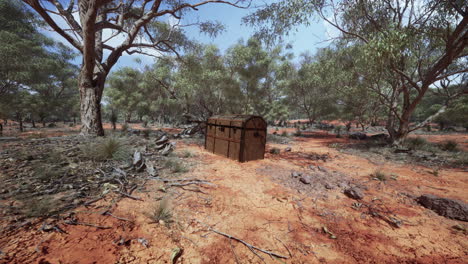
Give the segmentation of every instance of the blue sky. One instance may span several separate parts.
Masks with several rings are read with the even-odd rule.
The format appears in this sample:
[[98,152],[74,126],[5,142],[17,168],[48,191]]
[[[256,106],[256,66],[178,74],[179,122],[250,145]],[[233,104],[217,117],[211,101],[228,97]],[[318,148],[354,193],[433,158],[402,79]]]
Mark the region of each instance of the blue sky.
[[[219,21],[224,24],[225,28],[224,32],[214,38],[199,33],[198,28],[193,26],[184,28],[190,38],[206,44],[215,44],[223,51],[235,44],[241,39],[246,40],[254,33],[254,29],[248,26],[242,24],[241,19],[245,16],[254,11],[254,9],[241,9],[223,4],[209,4],[199,7],[198,11],[192,12],[180,22],[181,25],[193,23],[198,21],[215,20]],[[292,51],[296,58],[303,52],[307,52],[314,53],[317,48],[326,46],[330,43],[324,41],[335,33],[332,28],[321,21],[319,22],[315,21],[309,26],[301,26],[297,28],[297,32],[292,32],[289,36],[285,38],[285,42],[292,44]],[[142,55],[123,55],[113,70],[126,66],[135,67],[142,67],[142,65],[151,64],[155,58]],[[44,31],[48,36],[66,43],[61,36],[54,32],[48,31]],[[141,65],[135,62],[135,58],[141,59],[142,63]],[[78,65],[81,61],[80,57],[76,61]]]

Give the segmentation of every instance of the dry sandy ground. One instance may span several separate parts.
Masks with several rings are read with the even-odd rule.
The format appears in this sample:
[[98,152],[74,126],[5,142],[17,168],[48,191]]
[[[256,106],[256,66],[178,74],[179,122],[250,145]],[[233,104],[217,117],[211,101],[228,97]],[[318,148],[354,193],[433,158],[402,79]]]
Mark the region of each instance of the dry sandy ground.
[[[123,221],[112,217],[99,215],[97,208],[83,208],[76,214],[80,221],[113,227],[111,229],[99,229],[83,226],[61,226],[68,234],[39,232],[35,229],[0,238],[0,250],[11,258],[8,263],[171,263],[171,253],[174,248],[182,248],[183,253],[176,263],[468,263],[468,242],[466,233],[454,230],[452,226],[464,223],[442,217],[414,203],[414,197],[428,193],[468,202],[468,176],[466,172],[453,169],[441,169],[437,178],[430,173],[430,169],[412,164],[397,164],[389,161],[373,162],[366,159],[341,153],[326,146],[331,143],[345,140],[325,136],[321,138],[298,138],[291,143],[292,152],[283,152],[278,155],[267,154],[264,160],[240,163],[206,152],[200,146],[177,143],[177,151],[188,150],[197,155],[187,160],[192,169],[181,177],[188,177],[208,180],[215,184],[202,189],[203,193],[178,189],[168,194],[159,191],[158,182],[149,182],[145,193],[134,193],[145,201],[124,199],[118,203],[113,212],[115,216],[126,218],[133,222]],[[360,201],[352,200],[343,194],[343,189],[335,185],[332,190],[291,184],[291,171],[311,172],[309,165],[318,165],[337,175],[342,175],[340,182],[358,185],[366,189],[364,199]],[[170,196],[175,222],[169,228],[160,223],[152,223],[148,215],[157,204],[155,197]],[[258,251],[253,252],[243,244],[210,231],[209,227],[236,237],[255,246],[287,257],[287,259],[276,259]],[[380,218],[370,216],[368,206],[379,209],[384,215],[396,218],[404,222],[399,229]],[[372,180],[368,176],[378,169],[397,178],[384,182]],[[326,162],[307,158],[318,154],[326,154],[330,157]],[[148,248],[137,241],[143,237],[148,243]],[[287,146],[270,144],[268,148],[276,147],[283,149]]]

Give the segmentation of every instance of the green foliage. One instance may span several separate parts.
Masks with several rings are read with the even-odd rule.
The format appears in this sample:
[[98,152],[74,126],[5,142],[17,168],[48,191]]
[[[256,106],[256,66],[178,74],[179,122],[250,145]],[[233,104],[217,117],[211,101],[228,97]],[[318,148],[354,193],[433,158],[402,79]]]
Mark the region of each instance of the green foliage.
[[150,214],[150,216],[151,220],[155,223],[160,223],[158,222],[162,221],[167,225],[168,225],[173,222],[173,214],[171,209],[170,204],[168,199],[162,199],[159,203],[153,210]]
[[421,137],[412,137],[404,140],[403,145],[404,145],[410,149],[415,150],[422,150],[426,148],[430,143],[425,139]]
[[164,162],[164,167],[168,169],[173,173],[186,173],[190,170],[177,158],[170,158]]
[[77,68],[71,62],[76,55],[69,48],[48,38],[37,30],[39,23],[36,17],[18,1],[0,0],[0,61],[3,61],[0,65],[0,118],[10,118],[43,121],[47,119],[66,119],[72,116],[76,116],[78,99],[77,91],[74,87],[76,83]]
[[448,140],[439,144],[439,146],[442,150],[447,151],[449,151],[454,152],[459,150],[458,147],[458,143],[456,141],[452,140]]

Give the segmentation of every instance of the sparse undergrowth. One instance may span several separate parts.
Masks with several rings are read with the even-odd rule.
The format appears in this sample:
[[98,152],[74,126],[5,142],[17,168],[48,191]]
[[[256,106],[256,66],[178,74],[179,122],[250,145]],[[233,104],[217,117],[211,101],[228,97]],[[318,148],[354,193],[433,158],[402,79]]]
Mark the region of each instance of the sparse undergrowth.
[[284,144],[288,144],[291,140],[290,136],[286,131],[282,131],[284,132],[280,135],[271,134],[267,134],[267,143]]
[[460,149],[457,142],[449,140],[441,143],[432,143],[421,137],[411,137],[402,142],[401,147],[397,148],[383,141],[377,140],[364,140],[361,142],[351,144],[339,143],[330,144],[330,147],[335,148],[343,152],[361,155],[373,159],[382,159],[405,162],[412,161],[433,167],[434,166],[440,167],[444,166],[463,167],[468,165],[468,153]]
[[123,160],[128,158],[130,154],[128,150],[126,142],[123,139],[115,137],[108,137],[102,139],[100,138],[95,141],[84,146],[82,149],[84,156],[96,161],[115,160]]
[[164,163],[164,168],[168,169],[170,172],[175,173],[185,173],[189,171],[188,167],[185,165],[183,163],[178,157],[170,156]]
[[172,223],[174,222],[173,219],[173,214],[169,200],[166,198],[164,198],[153,208],[149,215],[149,216],[153,223],[162,223],[168,226]]
[[373,173],[371,174],[371,178],[382,182],[386,182],[388,179],[387,175],[381,170],[379,169],[377,170]]

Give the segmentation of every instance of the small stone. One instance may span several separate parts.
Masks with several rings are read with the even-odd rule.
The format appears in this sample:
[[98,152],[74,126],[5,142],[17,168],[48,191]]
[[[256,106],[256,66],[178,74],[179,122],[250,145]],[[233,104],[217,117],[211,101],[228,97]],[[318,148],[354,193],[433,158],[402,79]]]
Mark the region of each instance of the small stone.
[[314,170],[316,170],[316,167],[313,165],[309,165],[309,169]]
[[349,197],[353,199],[360,200],[364,198],[364,196],[360,190],[356,188],[348,188],[344,190],[344,194]]
[[302,174],[302,173],[294,171],[291,173],[291,177],[296,178],[301,176]]
[[291,152],[292,150],[292,148],[290,147],[286,147],[284,151],[287,152]]
[[321,166],[317,166],[318,170],[322,171],[323,172],[327,172],[327,169]]
[[299,179],[302,183],[306,184],[310,184],[311,183],[311,179],[310,176],[306,176],[308,175],[304,176],[303,176]]
[[330,185],[332,184],[326,183],[324,186],[325,188],[329,190],[334,189],[334,186]]

